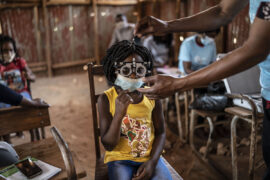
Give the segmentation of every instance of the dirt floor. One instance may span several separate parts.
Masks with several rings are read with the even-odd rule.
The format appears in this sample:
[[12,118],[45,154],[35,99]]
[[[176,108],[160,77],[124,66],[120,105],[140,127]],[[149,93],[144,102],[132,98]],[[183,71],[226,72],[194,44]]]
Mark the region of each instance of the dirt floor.
[[[94,173],[95,159],[91,113],[90,99],[89,94],[89,87],[87,73],[80,73],[82,74],[77,74],[62,76],[51,78],[39,78],[36,82],[32,84],[32,93],[34,98],[38,97],[42,98],[50,104],[50,114],[52,125],[57,127],[62,134],[64,138],[68,143],[74,155],[80,162],[87,171],[88,177],[84,179],[93,179]],[[172,120],[168,121],[167,135],[167,139],[164,156],[184,179],[197,180],[214,180],[218,178],[208,171],[198,160],[193,154],[189,146],[180,141],[175,130],[176,124],[174,124],[175,114],[171,112]],[[240,143],[242,150],[239,152],[241,161],[240,165],[240,177],[247,177],[248,157],[245,153],[248,148]],[[216,156],[216,148],[213,148],[210,152],[215,160],[218,160],[219,163],[226,168],[231,167],[230,153],[227,152],[220,156]],[[213,136],[221,137],[219,141],[223,143],[225,150],[229,151],[229,130],[220,128],[223,132]],[[24,132],[24,139],[15,138],[11,140],[15,145],[24,142],[29,141],[29,132]],[[96,78],[97,84],[97,88],[100,93],[106,86],[104,78]],[[261,179],[263,170],[265,169],[262,168],[255,173],[256,179]],[[203,130],[199,135],[198,142],[201,140],[207,139],[207,136]],[[225,170],[227,178],[231,180],[231,172],[229,168],[228,172]],[[48,127],[46,131],[46,136],[51,136]],[[259,150],[257,154],[261,157],[261,150]],[[215,142],[213,147],[217,147],[217,142]],[[224,131],[226,135],[222,137],[220,134],[224,134]]]

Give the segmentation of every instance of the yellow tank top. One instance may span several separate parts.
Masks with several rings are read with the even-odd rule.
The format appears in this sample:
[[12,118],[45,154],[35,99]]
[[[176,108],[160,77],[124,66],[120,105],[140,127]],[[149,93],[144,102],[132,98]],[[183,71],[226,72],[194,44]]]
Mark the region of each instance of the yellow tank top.
[[[119,142],[117,146],[111,151],[106,151],[105,153],[104,162],[107,163],[111,161],[124,160],[131,160],[137,162],[144,162],[150,159],[150,155],[154,138],[154,127],[152,121],[152,112],[155,105],[155,100],[149,100],[145,95],[142,101],[137,104],[130,104],[128,107],[126,116],[123,118],[121,126],[121,134]],[[110,108],[110,112],[114,117],[115,111],[115,101],[118,95],[114,87],[112,87],[104,92],[109,100]]]

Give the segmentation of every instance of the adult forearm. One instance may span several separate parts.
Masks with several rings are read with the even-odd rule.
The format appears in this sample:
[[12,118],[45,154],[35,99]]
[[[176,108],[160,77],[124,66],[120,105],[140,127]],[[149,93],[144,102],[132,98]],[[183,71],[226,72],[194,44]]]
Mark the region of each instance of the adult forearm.
[[[180,90],[186,90],[202,86],[207,84],[213,81],[216,81],[235,74],[243,71],[255,65],[264,60],[267,54],[267,52],[263,52],[258,50],[253,51],[254,47],[246,44],[244,46],[235,50],[231,53],[226,56],[222,59],[212,64],[207,67],[197,71],[185,77],[181,80],[179,79],[177,80],[176,85],[177,89]],[[181,82],[178,87],[178,82],[182,81],[183,80],[185,81],[184,85],[183,87],[183,82]]]
[[227,24],[231,21],[232,17],[224,15],[220,6],[221,5],[217,5],[202,12],[195,15],[175,20],[169,21],[168,22],[168,32],[187,32],[191,31],[196,32],[206,31],[218,29],[220,27]]

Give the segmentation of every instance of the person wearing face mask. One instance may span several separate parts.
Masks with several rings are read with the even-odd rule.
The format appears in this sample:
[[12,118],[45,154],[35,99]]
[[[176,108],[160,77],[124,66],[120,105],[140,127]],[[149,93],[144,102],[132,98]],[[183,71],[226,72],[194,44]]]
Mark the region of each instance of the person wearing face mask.
[[127,20],[126,16],[122,14],[117,14],[115,18],[115,27],[112,36],[109,46],[110,47],[114,44],[123,40],[132,40],[133,36],[134,28],[135,28],[135,24],[129,23]]
[[[35,108],[44,107],[49,107],[49,104],[48,104],[41,99],[38,98],[33,100],[30,100],[26,98],[5,86],[1,84],[0,85],[0,101],[9,104],[16,106],[22,106]],[[4,167],[12,164],[18,161],[20,159],[19,158],[16,152],[12,147],[11,145],[3,141],[0,141],[0,167]]]
[[184,74],[189,74],[207,66],[216,60],[216,46],[215,42],[213,38],[219,33],[219,29],[215,31],[199,33],[185,39],[180,47],[178,61],[179,59],[179,67],[180,71]]
[[[25,98],[31,100],[31,96],[29,91],[28,86],[27,80],[31,81],[35,81],[35,76],[27,65],[25,60],[22,58],[18,56],[18,54],[15,41],[11,37],[3,35],[1,36],[0,47],[0,56],[1,54],[0,63],[0,84],[1,84],[8,87],[16,92],[20,94]],[[0,108],[7,108],[11,106],[11,105],[0,101]],[[5,141],[10,143],[10,135],[6,135],[2,137]],[[18,132],[17,135],[19,136],[23,136],[22,132]]]
[[[26,98],[31,99],[31,96],[29,90],[28,92],[27,80],[33,81],[35,80],[35,76],[27,65],[26,61],[22,58],[18,56],[18,54],[15,41],[10,37],[8,36],[2,36],[0,43],[0,56],[1,54],[0,63],[0,83],[6,86],[19,93]],[[1,103],[0,104],[0,108],[7,107],[11,106],[9,104]]]
[[107,50],[107,54],[102,61],[105,76],[109,83],[112,87],[104,92],[98,99],[98,106],[100,121],[100,125],[101,141],[106,151],[104,161],[108,166],[108,173],[111,180],[137,180],[141,179],[162,180],[173,180],[169,171],[160,157],[164,146],[166,136],[165,133],[165,121],[160,100],[151,100],[135,89],[145,87],[141,79],[146,76],[150,76],[153,68],[153,57],[150,51],[146,48],[126,40],[117,43]]

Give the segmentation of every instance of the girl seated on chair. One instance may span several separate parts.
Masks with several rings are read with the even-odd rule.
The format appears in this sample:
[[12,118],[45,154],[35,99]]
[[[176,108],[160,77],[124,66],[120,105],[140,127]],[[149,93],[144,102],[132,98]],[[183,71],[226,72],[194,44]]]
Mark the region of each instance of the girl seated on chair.
[[100,121],[101,139],[102,143],[106,149],[104,161],[108,165],[109,177],[112,180],[137,180],[141,179],[164,180],[171,180],[172,178],[169,171],[160,157],[165,143],[165,123],[161,103],[159,100],[151,100],[135,89],[145,86],[140,78],[151,75],[153,64],[153,57],[150,51],[146,48],[135,44],[129,41],[124,40],[111,46],[108,50],[106,55],[102,61],[104,72],[108,81],[113,86],[101,95],[98,100],[98,105]]

